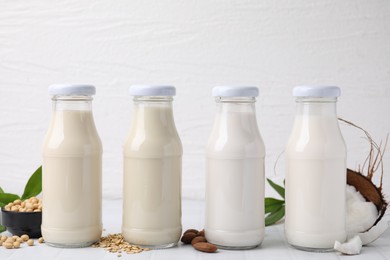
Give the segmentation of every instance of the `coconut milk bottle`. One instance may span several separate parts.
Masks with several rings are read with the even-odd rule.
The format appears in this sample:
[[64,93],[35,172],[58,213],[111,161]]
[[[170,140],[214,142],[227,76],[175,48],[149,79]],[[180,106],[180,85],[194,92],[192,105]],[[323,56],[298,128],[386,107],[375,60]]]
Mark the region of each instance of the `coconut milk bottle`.
[[172,108],[172,100],[176,89],[172,86],[153,86],[137,85],[130,88],[129,92],[134,98],[131,125],[124,147],[124,175],[123,198],[123,213],[122,232],[125,239],[130,243],[145,246],[151,248],[168,248],[176,245],[180,238],[182,229],[181,222],[181,180],[182,158],[182,145],[175,126]]
[[92,97],[95,93],[95,87],[88,85],[53,85],[48,88],[53,100],[53,111],[50,125],[44,141],[43,150],[43,164],[42,187],[43,197],[42,224],[41,231],[46,243],[53,246],[62,247],[80,247],[89,246],[100,238],[102,230],[101,211],[101,187],[102,147],[100,139],[96,130],[92,113]]
[[212,131],[208,142],[206,154],[206,201],[205,234],[208,241],[226,249],[246,249],[253,248],[261,244],[264,236],[264,166],[265,148],[257,124],[255,109],[255,99],[258,95],[258,87],[221,86],[213,88],[213,93],[217,106],[217,110]]
[[346,239],[345,213],[346,209],[346,147],[340,130],[336,113],[336,106],[337,98],[340,94],[340,88],[331,86],[300,86],[294,88],[293,94],[296,98],[296,114],[293,129],[286,150],[286,205],[285,232],[288,242],[293,246],[303,250],[322,251],[332,250],[335,240],[342,242]]

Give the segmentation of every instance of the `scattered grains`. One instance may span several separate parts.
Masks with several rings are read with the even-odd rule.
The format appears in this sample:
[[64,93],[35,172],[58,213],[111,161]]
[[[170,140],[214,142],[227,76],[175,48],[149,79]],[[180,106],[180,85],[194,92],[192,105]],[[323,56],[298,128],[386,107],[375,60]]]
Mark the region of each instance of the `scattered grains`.
[[26,234],[25,234],[21,236],[21,239],[24,241],[28,241],[29,240],[29,236]]
[[15,242],[15,239],[13,237],[9,237],[4,241],[7,243],[11,243]]
[[13,247],[13,243],[7,242],[6,242],[2,245],[7,249],[12,249]]
[[13,248],[19,248],[20,246],[20,242],[16,241],[13,243]]
[[39,243],[44,243],[44,241],[43,237],[40,237],[38,240]]
[[117,257],[121,257],[122,255],[121,253],[133,254],[140,253],[144,251],[149,251],[150,249],[137,246],[129,244],[130,243],[126,242],[121,234],[109,234],[108,236],[102,237],[101,237],[99,241],[92,245],[92,247],[97,248],[103,248],[108,251],[112,253],[118,253]]
[[[33,239],[29,239],[29,235],[25,234],[21,236],[0,236],[0,246],[1,246],[8,249],[16,249],[21,247],[24,242],[25,244],[25,241],[28,246],[32,246],[34,245],[34,241]],[[42,237],[38,239],[39,244],[40,243],[44,243],[44,239]]]

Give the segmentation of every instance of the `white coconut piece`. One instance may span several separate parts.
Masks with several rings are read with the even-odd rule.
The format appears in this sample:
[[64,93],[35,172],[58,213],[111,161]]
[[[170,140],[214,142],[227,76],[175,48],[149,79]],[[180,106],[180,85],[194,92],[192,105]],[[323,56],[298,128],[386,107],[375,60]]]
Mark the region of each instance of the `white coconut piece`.
[[382,218],[380,222],[379,222],[368,231],[366,232],[360,233],[348,234],[348,239],[357,235],[361,238],[363,245],[366,245],[373,242],[377,239],[386,231],[390,224],[390,222],[387,221]]
[[344,254],[349,255],[355,255],[360,254],[360,253],[362,246],[362,241],[359,236],[354,236],[353,238],[344,243],[340,243],[339,241],[335,241],[334,248],[336,250]]
[[347,185],[347,201],[346,224],[346,229],[348,234],[353,234],[357,233],[364,232],[371,228],[375,222],[378,216],[378,212],[374,203],[365,201],[365,199],[353,186]]

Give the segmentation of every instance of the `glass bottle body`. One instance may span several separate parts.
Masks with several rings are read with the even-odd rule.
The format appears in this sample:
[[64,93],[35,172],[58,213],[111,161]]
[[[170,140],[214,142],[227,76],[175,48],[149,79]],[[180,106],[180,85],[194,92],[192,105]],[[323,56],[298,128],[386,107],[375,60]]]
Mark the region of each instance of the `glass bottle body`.
[[172,97],[134,97],[131,127],[124,146],[124,177],[123,200],[123,213],[122,232],[125,240],[131,243],[151,248],[168,248],[176,245],[180,238],[182,229],[181,222],[181,181],[182,159],[182,145],[175,126],[172,108]]
[[206,154],[206,205],[205,232],[207,240],[222,248],[231,249],[246,249],[253,248],[261,244],[264,236],[264,166],[265,148],[257,125],[254,102],[256,98],[250,97],[217,97],[217,110],[211,135],[208,142]]
[[53,96],[53,112],[51,122],[43,146],[43,164],[42,187],[43,197],[42,228],[42,234],[47,244],[59,247],[81,247],[88,246],[100,239],[102,230],[101,209],[102,192],[101,188],[102,160],[102,145],[95,126],[92,113],[92,98],[88,96]]
[[346,239],[345,221],[346,199],[345,195],[346,183],[346,146],[340,130],[336,113],[336,97],[321,98],[301,97],[297,99],[297,109],[293,129],[286,150],[286,208],[285,231],[288,243],[303,250],[322,251],[332,250],[335,240],[342,241]]

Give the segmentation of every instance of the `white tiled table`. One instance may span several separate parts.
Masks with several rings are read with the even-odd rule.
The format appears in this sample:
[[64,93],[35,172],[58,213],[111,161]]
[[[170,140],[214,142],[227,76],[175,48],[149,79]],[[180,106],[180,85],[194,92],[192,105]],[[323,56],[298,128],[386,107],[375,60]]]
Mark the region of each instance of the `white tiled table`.
[[[266,235],[263,244],[259,248],[243,251],[239,251],[219,250],[219,252],[214,254],[208,254],[196,251],[190,246],[184,246],[180,244],[178,247],[164,250],[154,250],[138,254],[130,255],[123,253],[121,258],[118,258],[116,254],[110,253],[100,248],[63,249],[55,248],[42,244],[31,247],[24,246],[20,249],[10,250],[0,247],[0,260],[13,260],[17,259],[30,260],[41,260],[45,259],[56,260],[70,259],[74,260],[81,259],[89,259],[93,260],[106,259],[165,259],[169,260],[176,259],[194,260],[207,259],[235,260],[246,259],[262,260],[283,259],[313,259],[317,260],[326,259],[343,259],[354,260],[363,259],[368,260],[390,259],[390,228],[380,238],[369,246],[364,247],[361,254],[356,256],[344,256],[334,252],[326,253],[313,253],[296,250],[288,246],[284,237],[283,230],[283,224],[266,227]],[[184,230],[190,228],[203,228],[204,201],[183,200],[183,214],[182,218]],[[120,232],[121,220],[121,200],[104,200],[103,205],[103,225],[106,230],[104,234],[111,233],[116,233]]]

